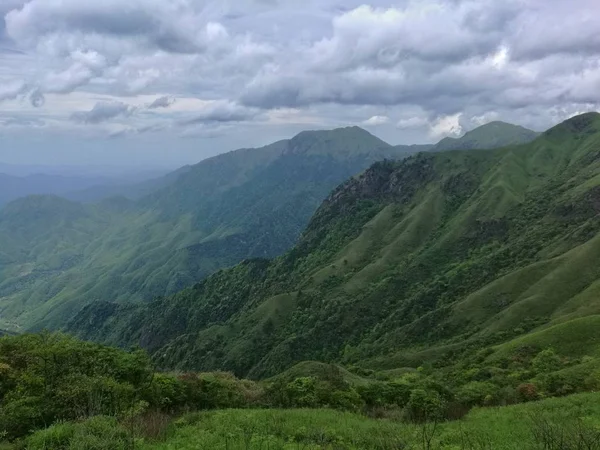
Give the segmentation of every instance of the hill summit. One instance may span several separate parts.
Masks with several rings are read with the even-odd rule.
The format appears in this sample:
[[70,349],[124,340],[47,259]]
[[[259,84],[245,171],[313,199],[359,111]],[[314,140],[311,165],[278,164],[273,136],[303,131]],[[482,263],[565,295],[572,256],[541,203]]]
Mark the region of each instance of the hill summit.
[[436,151],[460,150],[477,149],[490,149],[526,143],[535,139],[540,134],[521,126],[515,125],[500,121],[494,121],[476,128],[468,132],[463,136],[459,138],[454,138],[448,137],[439,142],[432,150]]

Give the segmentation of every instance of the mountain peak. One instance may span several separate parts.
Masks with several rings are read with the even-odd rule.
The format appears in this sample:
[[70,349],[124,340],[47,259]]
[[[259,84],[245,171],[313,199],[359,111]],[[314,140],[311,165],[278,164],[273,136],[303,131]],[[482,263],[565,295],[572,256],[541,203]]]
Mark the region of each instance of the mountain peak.
[[555,126],[547,131],[546,131],[545,135],[551,137],[558,137],[566,133],[571,134],[591,133],[600,131],[600,113],[596,112],[589,112],[581,114],[572,117]]
[[320,130],[304,131],[298,134],[289,141],[288,153],[296,154],[335,155],[355,156],[369,154],[378,149],[392,149],[390,145],[357,125],[329,130]]
[[535,139],[539,133],[520,126],[500,121],[493,121],[478,127],[468,132],[463,136],[459,138],[446,138],[442,140],[434,147],[434,151],[462,150],[477,149],[490,149],[527,143]]
[[378,138],[366,130],[358,126],[349,126],[345,127],[341,127],[332,129],[310,130],[302,131],[292,138],[291,141],[310,138],[317,139],[329,139],[337,137],[342,137],[346,136],[351,137],[358,137],[358,136],[369,139],[378,140],[380,139]]

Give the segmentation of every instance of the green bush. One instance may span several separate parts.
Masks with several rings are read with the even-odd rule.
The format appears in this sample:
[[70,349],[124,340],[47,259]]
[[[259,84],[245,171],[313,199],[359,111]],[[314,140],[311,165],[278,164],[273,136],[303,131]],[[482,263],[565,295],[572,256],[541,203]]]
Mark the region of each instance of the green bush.
[[97,416],[80,423],[62,423],[56,424],[46,429],[35,432],[24,441],[24,447],[28,450],[128,450],[133,448],[134,444],[131,436],[117,423],[116,419],[102,416]]
[[97,415],[119,415],[129,410],[135,402],[140,390],[151,382],[152,369],[146,354],[141,351],[128,352],[95,344],[80,341],[62,334],[43,333],[36,335],[24,335],[0,338],[0,433],[4,432],[9,439],[19,438],[35,430],[57,421],[74,420]]
[[434,421],[441,420],[444,416],[446,405],[446,403],[442,397],[436,390],[414,389],[411,392],[408,404],[407,405],[407,410],[412,420],[418,422]]
[[186,404],[187,400],[186,384],[182,379],[171,375],[156,373],[152,380],[144,390],[142,396],[148,404],[163,410],[174,410]]
[[486,382],[474,381],[461,386],[457,391],[456,396],[456,400],[461,403],[468,406],[477,406],[488,405],[494,403],[497,397],[498,387],[492,383]]
[[535,372],[539,374],[547,373],[559,370],[563,365],[560,357],[556,353],[553,349],[549,348],[542,351],[536,355],[532,361],[532,366]]

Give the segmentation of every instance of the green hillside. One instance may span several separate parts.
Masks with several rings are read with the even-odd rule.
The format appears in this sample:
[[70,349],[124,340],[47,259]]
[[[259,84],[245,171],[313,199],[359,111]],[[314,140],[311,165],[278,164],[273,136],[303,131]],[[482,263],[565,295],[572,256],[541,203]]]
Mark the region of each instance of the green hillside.
[[526,363],[522,353],[505,368],[481,368],[470,366],[453,377],[428,366],[414,371],[356,374],[330,363],[304,362],[269,380],[259,381],[240,379],[223,372],[156,372],[145,352],[136,348],[127,351],[78,340],[65,334],[44,332],[0,337],[0,448],[7,450],[222,449],[344,449],[348,450],[435,449],[597,449],[600,445],[600,407],[598,389],[600,385],[600,359],[589,357],[578,360],[562,358],[550,350],[541,351]]
[[503,147],[511,145],[525,144],[534,140],[540,134],[523,127],[499,121],[494,121],[481,126],[473,130],[468,132],[463,136],[459,138],[444,138],[432,148],[432,151],[467,150],[470,149],[490,149]]
[[184,166],[176,170],[158,178],[153,178],[133,183],[122,183],[117,185],[97,184],[84,189],[72,190],[62,195],[69,200],[86,203],[93,203],[114,197],[124,197],[131,200],[138,200],[172,184],[183,174],[190,170],[190,166]]
[[426,364],[446,366],[485,348],[491,361],[507,355],[506,345],[518,350],[520,341],[539,349],[552,344],[565,356],[595,355],[599,346],[592,330],[600,310],[596,294],[600,270],[595,262],[600,254],[599,188],[600,182],[600,114],[590,113],[573,118],[549,130],[529,144],[482,152],[463,151],[422,153],[399,162],[380,162],[336,188],[315,213],[296,247],[275,260],[254,259],[218,273],[175,295],[146,304],[121,306],[107,301],[89,305],[71,323],[69,329],[81,336],[120,345],[142,344],[161,367],[201,370],[226,370],[254,378],[270,377],[306,360],[333,362],[379,370]]
[[[407,155],[357,127],[327,131],[304,132],[290,140],[282,141],[263,148],[238,150],[206,160],[156,181],[150,194],[136,201],[115,196],[92,205],[84,205],[53,197],[31,197],[18,200],[6,206],[0,213],[0,327],[17,331],[30,328],[60,327],[87,302],[100,300],[121,302],[144,301],[179,291],[221,268],[233,265],[248,257],[271,257],[281,254],[292,246],[321,202],[337,184],[366,168],[375,161],[387,158],[402,158]],[[156,182],[164,187],[156,190]]]

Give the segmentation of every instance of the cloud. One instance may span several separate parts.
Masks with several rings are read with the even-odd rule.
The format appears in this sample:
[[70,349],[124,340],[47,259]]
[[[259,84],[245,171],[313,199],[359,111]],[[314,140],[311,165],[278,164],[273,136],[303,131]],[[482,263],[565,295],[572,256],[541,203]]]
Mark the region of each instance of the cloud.
[[92,50],[76,50],[69,53],[66,59],[69,65],[64,70],[58,71],[51,71],[40,80],[40,89],[47,93],[60,93],[64,94],[69,93],[76,89],[89,83],[94,79],[100,77],[108,66],[107,58],[96,51]]
[[[493,119],[519,123],[535,129],[544,129],[570,113],[600,107],[600,18],[595,0],[550,1],[530,0],[405,0],[394,2],[379,0],[326,0],[284,1],[262,0],[130,0],[125,7],[121,0],[90,1],[74,0],[0,0],[0,99],[3,109],[17,116],[35,115],[45,121],[44,133],[105,137],[109,125],[115,134],[128,135],[127,145],[146,139],[172,141],[184,131],[198,136],[217,137],[223,148],[261,144],[308,126],[334,127],[357,123],[374,126],[383,110],[390,123],[380,125],[381,136],[389,140],[432,141],[439,135],[452,135]],[[213,131],[217,124],[236,124],[224,132]],[[82,125],[109,121],[107,126],[93,128]],[[118,105],[137,105],[135,110]],[[146,128],[155,130],[149,139]],[[252,121],[252,127],[239,126]]]
[[168,108],[170,106],[175,102],[175,99],[171,97],[167,96],[162,96],[153,101],[148,107],[148,109]]
[[259,111],[253,108],[249,108],[238,104],[234,102],[224,101],[214,101],[212,102],[207,102],[201,110],[194,113],[193,117],[181,121],[181,125],[190,125],[214,122],[219,122],[223,123],[230,122],[241,122],[255,118],[259,113]]
[[470,122],[476,126],[481,126],[490,122],[498,120],[499,116],[500,115],[496,112],[494,111],[490,111],[483,114],[476,116],[471,117]]
[[100,2],[83,2],[79,0],[32,0],[18,9],[14,9],[5,16],[7,34],[17,41],[33,47],[42,40],[66,33],[78,33],[84,35],[111,36],[117,38],[133,38],[141,40],[144,45],[169,52],[182,53],[190,53],[198,50],[202,44],[194,26],[195,15],[193,10],[186,6],[186,2],[176,2],[133,0],[128,2],[125,8],[120,0],[104,0]]
[[40,108],[40,107],[44,106],[46,100],[44,94],[42,94],[39,90],[35,90],[29,94],[29,100],[32,106],[36,108]]
[[389,123],[390,120],[389,117],[380,115],[375,115],[364,121],[362,123],[367,126],[374,126],[383,125]]
[[131,115],[136,109],[136,108],[121,102],[98,102],[90,111],[82,111],[73,113],[71,117],[73,121],[86,124],[98,124],[119,117],[125,117]]
[[460,121],[462,114],[458,113],[453,115],[445,116],[440,117],[433,122],[430,126],[430,135],[436,138],[447,137],[459,137],[463,133],[463,129],[460,123]]
[[16,98],[20,95],[24,93],[27,88],[27,86],[24,82],[20,81],[14,81],[4,85],[0,85],[0,102],[7,100],[12,100]]
[[0,116],[0,126],[5,127],[29,127],[27,128],[36,127],[41,127],[45,125],[45,123],[42,119],[27,117],[4,117]]
[[197,124],[196,126],[190,127],[183,131],[181,135],[182,138],[201,139],[216,139],[221,137],[228,133],[231,133],[234,129],[230,125],[226,124],[220,124],[216,126],[212,126],[205,124]]
[[429,121],[426,117],[414,116],[407,118],[401,119],[396,123],[397,128],[402,130],[407,129],[419,128],[427,126],[431,123]]

